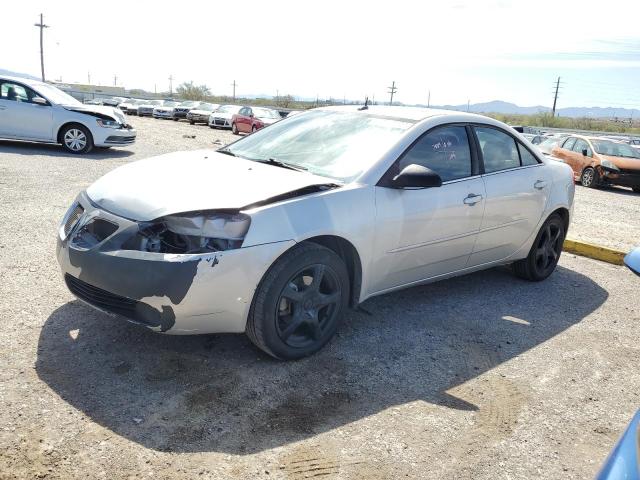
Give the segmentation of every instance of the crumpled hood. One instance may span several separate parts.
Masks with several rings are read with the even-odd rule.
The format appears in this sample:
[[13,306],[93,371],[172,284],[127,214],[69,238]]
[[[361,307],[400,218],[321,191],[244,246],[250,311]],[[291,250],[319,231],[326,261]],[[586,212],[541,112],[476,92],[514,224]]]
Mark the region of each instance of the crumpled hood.
[[640,159],[622,157],[600,154],[600,158],[606,159],[610,161],[619,168],[626,169],[635,169],[640,171]]
[[169,214],[216,209],[239,209],[245,206],[312,185],[326,185],[332,183],[329,179],[311,174],[259,163],[208,150],[177,152],[126,164],[104,175],[87,189],[88,197],[100,207],[117,215],[137,221],[149,221]]
[[95,105],[82,104],[80,105],[62,105],[67,110],[74,111],[82,113],[86,113],[90,115],[95,113],[101,116],[107,116],[122,123],[126,123],[125,118],[121,112],[118,112],[116,107]]

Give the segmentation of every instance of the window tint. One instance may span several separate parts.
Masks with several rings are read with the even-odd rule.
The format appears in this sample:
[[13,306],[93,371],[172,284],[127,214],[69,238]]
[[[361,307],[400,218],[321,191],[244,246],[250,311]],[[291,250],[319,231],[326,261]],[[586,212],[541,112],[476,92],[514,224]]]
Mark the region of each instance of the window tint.
[[583,150],[587,150],[587,156],[591,157],[592,155],[592,151],[587,142],[581,139],[577,139],[573,147],[573,151],[582,154]]
[[519,155],[515,140],[510,136],[496,129],[476,127],[475,128],[484,161],[485,173],[490,173],[507,169],[519,167],[520,163]]
[[522,144],[518,143],[519,152],[520,152],[521,165],[524,166],[531,165],[535,165],[539,163],[535,156],[525,147]]
[[471,155],[465,127],[461,126],[448,126],[435,129],[420,138],[399,161],[399,171],[411,164],[416,164],[429,168],[439,174],[443,182],[471,176]]
[[29,102],[34,95],[32,91],[28,91],[24,87],[20,85],[6,82],[8,83],[3,83],[0,87],[0,99],[7,100],[23,102]]
[[569,150],[571,150],[576,140],[576,138],[574,137],[569,137],[564,143],[562,146],[562,148]]

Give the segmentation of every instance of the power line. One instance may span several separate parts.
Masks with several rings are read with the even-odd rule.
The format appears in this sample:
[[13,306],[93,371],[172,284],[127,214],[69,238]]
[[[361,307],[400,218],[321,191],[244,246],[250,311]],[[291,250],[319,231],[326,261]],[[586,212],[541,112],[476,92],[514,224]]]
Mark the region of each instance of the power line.
[[397,89],[395,85],[395,81],[393,81],[391,86],[389,87],[388,88],[388,93],[390,93],[390,101],[389,105],[392,105],[393,103],[393,97],[394,95],[397,91]]
[[43,47],[43,28],[49,28],[49,26],[44,24],[43,19],[43,15],[41,12],[40,17],[40,22],[33,25],[40,28],[40,49],[41,69],[41,73],[42,81],[45,82],[44,58]]

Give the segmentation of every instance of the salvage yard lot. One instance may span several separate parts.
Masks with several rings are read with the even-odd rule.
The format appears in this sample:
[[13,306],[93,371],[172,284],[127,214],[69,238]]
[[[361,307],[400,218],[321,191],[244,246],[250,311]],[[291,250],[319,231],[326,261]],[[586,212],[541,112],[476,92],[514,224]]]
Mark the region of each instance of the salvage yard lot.
[[[60,147],[0,141],[0,321],[3,327],[0,338],[0,478],[269,478],[300,479],[322,474],[322,478],[583,478],[593,476],[640,402],[638,278],[625,269],[563,253],[558,269],[547,281],[535,285],[518,280],[505,269],[496,269],[371,299],[357,312],[349,313],[337,336],[325,349],[309,359],[288,363],[277,362],[261,353],[242,335],[162,336],[96,312],[74,300],[62,282],[54,256],[57,224],[77,193],[107,171],[128,162],[176,150],[214,148],[236,139],[230,132],[168,121],[132,118],[140,138],[131,148],[94,152],[82,158],[65,153]],[[569,236],[627,250],[640,240],[640,197],[625,189],[589,190],[576,186],[575,218]]]

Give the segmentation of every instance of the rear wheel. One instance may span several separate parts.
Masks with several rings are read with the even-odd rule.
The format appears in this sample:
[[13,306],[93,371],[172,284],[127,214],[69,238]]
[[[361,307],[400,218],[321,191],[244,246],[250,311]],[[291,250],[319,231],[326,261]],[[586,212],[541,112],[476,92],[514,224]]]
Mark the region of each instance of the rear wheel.
[[239,133],[236,123],[232,123],[231,129],[233,134],[236,135],[240,134]]
[[580,180],[581,185],[585,187],[592,188],[597,185],[597,173],[593,167],[588,167],[583,170]]
[[535,240],[527,257],[524,259],[514,262],[513,267],[515,274],[519,277],[531,281],[540,281],[546,279],[554,270],[559,260],[566,232],[563,219],[557,214],[552,214],[545,222],[541,228]]
[[256,291],[249,315],[246,332],[253,343],[267,353],[279,359],[288,360],[298,359],[312,354],[319,350],[334,336],[344,311],[347,307],[350,287],[347,269],[341,258],[331,250],[317,244],[309,243],[296,246],[278,259],[266,273]]
[[86,127],[78,124],[72,124],[66,127],[65,127],[60,136],[62,144],[67,151],[76,154],[81,154],[90,152],[93,147],[93,142],[92,135]]

